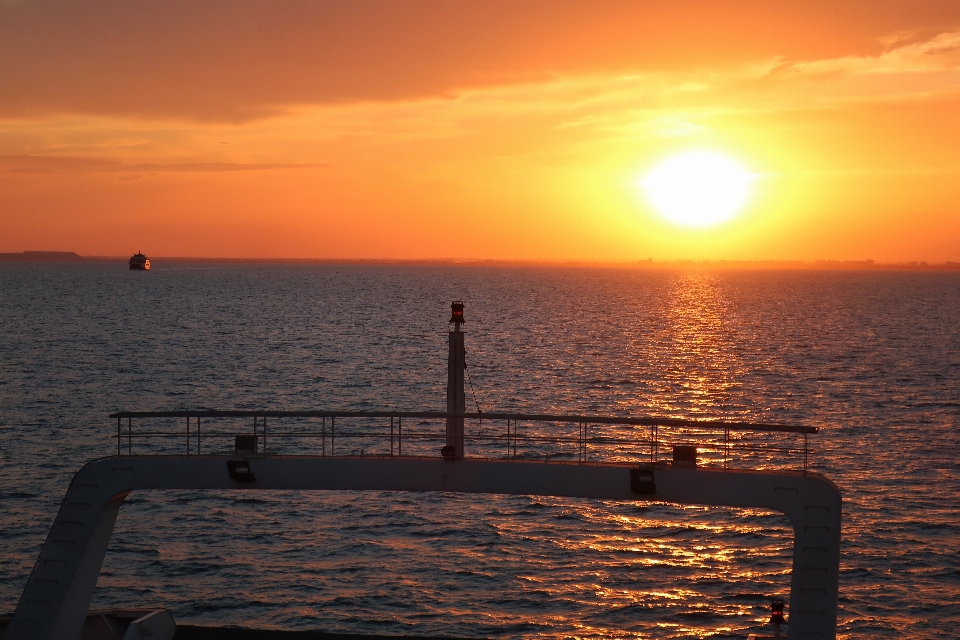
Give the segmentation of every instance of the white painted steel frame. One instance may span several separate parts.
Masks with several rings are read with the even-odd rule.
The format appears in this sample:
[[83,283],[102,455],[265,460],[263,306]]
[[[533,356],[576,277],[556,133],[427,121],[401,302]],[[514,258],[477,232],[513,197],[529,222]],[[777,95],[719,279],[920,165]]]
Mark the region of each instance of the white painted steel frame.
[[820,474],[667,467],[655,469],[656,494],[639,494],[631,491],[629,465],[553,463],[474,459],[403,458],[291,456],[246,458],[255,481],[241,482],[230,479],[226,462],[237,456],[193,456],[129,456],[105,458],[88,463],[75,475],[20,600],[6,635],[8,640],[78,640],[120,507],[129,492],[137,490],[357,490],[436,491],[570,497],[772,509],[786,514],[794,528],[794,549],[787,639],[836,637],[841,509],[841,494],[836,486]]

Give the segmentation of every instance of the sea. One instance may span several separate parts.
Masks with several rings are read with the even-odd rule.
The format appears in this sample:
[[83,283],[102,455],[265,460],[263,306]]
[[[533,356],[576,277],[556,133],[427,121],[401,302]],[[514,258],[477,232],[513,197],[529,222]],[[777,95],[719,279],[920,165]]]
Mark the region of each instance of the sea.
[[[469,404],[484,411],[707,418],[817,426],[808,466],[836,482],[844,496],[838,628],[843,638],[960,638],[960,272],[786,270],[626,267],[455,265],[270,265],[157,261],[149,272],[129,272],[122,263],[0,264],[0,615],[12,614],[73,474],[87,461],[116,453],[114,411],[196,409],[444,410],[450,303],[464,301]],[[120,513],[95,592],[93,608],[168,608],[180,623],[362,634],[480,637],[744,638],[750,632],[768,632],[770,598],[789,598],[793,530],[783,514],[761,510],[522,496],[370,492],[144,492],[131,493]]]

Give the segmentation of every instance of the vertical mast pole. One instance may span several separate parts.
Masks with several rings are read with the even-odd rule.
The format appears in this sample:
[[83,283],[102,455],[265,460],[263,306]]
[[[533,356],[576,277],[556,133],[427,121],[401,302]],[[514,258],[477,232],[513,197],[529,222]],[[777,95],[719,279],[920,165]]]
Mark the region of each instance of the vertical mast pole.
[[465,412],[464,374],[465,368],[464,334],[461,330],[461,325],[464,321],[463,316],[463,303],[455,300],[452,304],[452,315],[450,322],[454,324],[454,329],[449,334],[448,376],[447,395],[447,411],[449,415],[446,422],[446,444],[445,451],[453,451],[453,459],[462,459],[464,455],[464,420],[462,416]]

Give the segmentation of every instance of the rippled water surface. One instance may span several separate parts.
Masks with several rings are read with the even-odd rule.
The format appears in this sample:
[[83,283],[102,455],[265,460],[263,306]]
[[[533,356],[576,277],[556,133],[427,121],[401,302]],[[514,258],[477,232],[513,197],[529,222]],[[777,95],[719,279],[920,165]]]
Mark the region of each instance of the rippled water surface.
[[[56,265],[0,264],[0,614],[12,612],[73,473],[86,461],[112,452],[110,412],[119,409],[233,408],[444,410],[448,302],[459,297],[467,303],[467,357],[473,393],[483,410],[716,417],[825,426],[814,439],[813,468],[831,477],[844,493],[840,623],[844,637],[909,638],[957,637],[960,613],[960,274],[456,267],[159,265],[143,274],[112,264]],[[788,596],[792,533],[784,516],[760,511],[547,498],[442,494],[139,492],[123,506],[98,585],[93,606],[166,606],[183,622],[362,633],[493,636],[741,637],[763,628],[770,596]]]

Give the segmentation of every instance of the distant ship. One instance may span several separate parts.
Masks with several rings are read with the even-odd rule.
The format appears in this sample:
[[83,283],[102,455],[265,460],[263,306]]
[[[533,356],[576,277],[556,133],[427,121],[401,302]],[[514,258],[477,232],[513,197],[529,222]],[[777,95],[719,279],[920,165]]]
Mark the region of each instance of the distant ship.
[[129,261],[129,270],[150,270],[150,260],[144,255],[138,252],[138,253],[132,256]]

